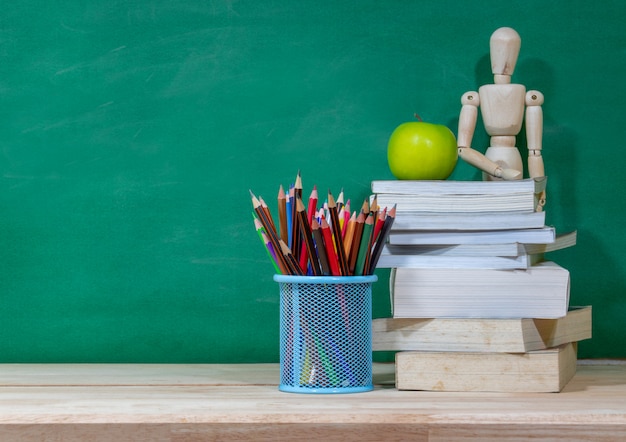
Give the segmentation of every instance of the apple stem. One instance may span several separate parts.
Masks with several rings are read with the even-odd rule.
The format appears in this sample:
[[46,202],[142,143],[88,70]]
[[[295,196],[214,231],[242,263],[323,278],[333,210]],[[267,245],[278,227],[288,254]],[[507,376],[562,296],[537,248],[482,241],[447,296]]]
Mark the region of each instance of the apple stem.
[[420,114],[414,113],[415,118],[421,122],[423,122],[422,118],[418,115]]

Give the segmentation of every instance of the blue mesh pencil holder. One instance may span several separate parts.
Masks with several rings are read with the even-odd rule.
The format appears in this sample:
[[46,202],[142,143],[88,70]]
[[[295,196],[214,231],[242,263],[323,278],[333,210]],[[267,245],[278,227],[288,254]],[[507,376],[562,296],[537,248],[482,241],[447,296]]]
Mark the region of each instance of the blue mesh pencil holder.
[[372,371],[372,283],[378,280],[376,275],[339,277],[274,275],[274,279],[280,286],[280,391],[300,393],[353,393],[373,390]]

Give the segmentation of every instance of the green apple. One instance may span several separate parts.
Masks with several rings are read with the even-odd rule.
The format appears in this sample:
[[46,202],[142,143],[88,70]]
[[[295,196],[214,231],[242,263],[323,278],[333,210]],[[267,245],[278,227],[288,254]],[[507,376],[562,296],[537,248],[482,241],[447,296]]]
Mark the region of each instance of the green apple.
[[458,157],[456,138],[450,129],[443,125],[418,121],[402,123],[394,130],[389,139],[387,152],[389,168],[396,178],[402,180],[443,180],[448,178],[455,168]]

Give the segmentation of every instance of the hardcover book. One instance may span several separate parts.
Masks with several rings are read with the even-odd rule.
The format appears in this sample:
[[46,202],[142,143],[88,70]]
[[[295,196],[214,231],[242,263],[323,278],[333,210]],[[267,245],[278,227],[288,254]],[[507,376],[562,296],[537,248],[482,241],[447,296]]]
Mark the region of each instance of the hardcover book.
[[570,342],[578,342],[592,337],[592,309],[590,305],[582,307],[571,307],[565,317],[553,319],[522,318],[518,319],[450,318],[377,318],[372,321],[372,343],[374,351],[433,351],[456,352],[497,352],[522,353],[554,347]]
[[463,352],[410,351],[396,353],[396,388],[400,390],[415,390],[473,392],[560,392],[575,374],[577,361],[577,343],[567,343],[553,348],[522,353]]

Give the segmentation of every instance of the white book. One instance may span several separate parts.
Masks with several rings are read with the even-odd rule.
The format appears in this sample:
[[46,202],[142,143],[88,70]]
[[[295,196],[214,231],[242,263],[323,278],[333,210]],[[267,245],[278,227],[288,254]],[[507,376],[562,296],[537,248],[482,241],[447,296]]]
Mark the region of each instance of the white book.
[[433,230],[413,230],[395,231],[392,229],[388,237],[389,244],[406,245],[416,245],[420,244],[435,245],[480,244],[522,243],[527,244],[544,244],[553,243],[556,238],[555,228],[550,226],[544,226],[539,228],[527,229],[491,230],[441,230],[437,229]]
[[426,214],[413,212],[403,212],[398,210],[392,227],[392,231],[408,230],[498,230],[521,229],[540,228],[545,226],[545,211],[525,213],[493,212],[475,213]]
[[[549,243],[525,244],[519,242],[503,243],[496,242],[492,243],[477,243],[469,242],[446,244],[429,244],[397,243],[390,241],[383,247],[382,255],[396,255],[400,261],[405,256],[440,257],[516,257],[524,255],[542,255],[546,253],[574,246],[576,242],[577,232],[574,231],[557,235],[554,241]],[[473,232],[467,232],[466,236],[471,236]]]
[[552,261],[543,261],[523,270],[468,269],[460,268],[416,268],[400,267],[392,269],[390,277],[390,292],[393,318],[557,318],[565,316],[568,310],[570,290],[570,272]]
[[[538,207],[538,198],[532,193],[518,193],[486,196],[481,194],[471,195],[441,195],[437,194],[421,195],[382,193],[376,195],[378,206],[383,207],[391,207],[395,205],[400,212],[410,211],[431,213],[484,212],[534,212]],[[375,197],[372,196],[370,202]]]
[[372,192],[378,194],[389,193],[413,195],[437,195],[441,196],[452,195],[485,195],[485,196],[521,193],[530,193],[532,194],[541,192],[546,189],[547,177],[505,181],[467,181],[445,180],[374,180],[371,184],[371,188]]
[[484,252],[481,254],[471,255],[466,252],[460,252],[454,251],[454,247],[449,248],[453,251],[436,254],[442,250],[432,249],[424,253],[414,253],[412,246],[391,246],[385,245],[379,259],[377,268],[415,267],[433,269],[437,268],[442,269],[456,268],[477,269],[527,269],[531,264],[531,257],[523,251],[523,246],[514,243],[515,248],[521,250],[513,254],[501,246],[501,250],[507,255],[498,256]]
[[542,254],[570,247],[576,245],[577,239],[577,231],[575,230],[573,231],[557,235],[555,241],[547,243],[524,244],[524,246],[526,253],[536,255]]
[[395,255],[412,255],[434,257],[448,256],[483,257],[493,256],[510,257],[516,257],[527,253],[525,244],[516,243],[472,244],[445,244],[441,245],[431,244],[403,245],[389,244],[385,244],[382,254]]

